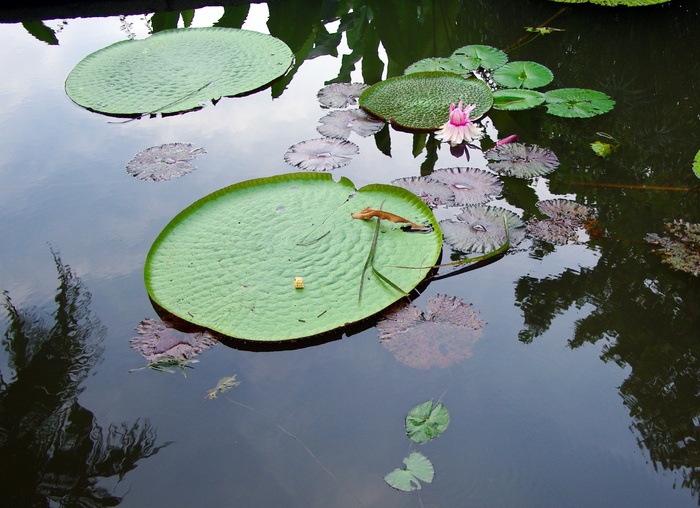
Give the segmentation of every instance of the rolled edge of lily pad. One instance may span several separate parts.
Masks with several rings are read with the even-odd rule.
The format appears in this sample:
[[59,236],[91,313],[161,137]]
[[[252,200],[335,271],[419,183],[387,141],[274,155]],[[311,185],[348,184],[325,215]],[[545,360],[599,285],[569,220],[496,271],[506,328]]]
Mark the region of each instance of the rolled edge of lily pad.
[[481,138],[483,134],[482,129],[474,124],[469,117],[470,113],[477,108],[475,104],[463,106],[462,100],[456,106],[453,102],[450,107],[450,115],[448,121],[440,127],[435,138],[445,142],[449,142],[451,146],[455,146],[465,142],[470,143]]

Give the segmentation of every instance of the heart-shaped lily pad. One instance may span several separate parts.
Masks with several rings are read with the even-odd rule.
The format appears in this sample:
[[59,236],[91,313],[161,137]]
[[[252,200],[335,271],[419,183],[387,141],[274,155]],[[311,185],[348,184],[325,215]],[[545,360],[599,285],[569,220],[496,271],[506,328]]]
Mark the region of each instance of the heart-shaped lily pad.
[[152,35],[145,39],[121,41],[90,54],[77,64],[66,79],[65,91],[74,102],[90,110],[112,115],[134,115],[181,112],[196,109],[223,96],[234,96],[256,90],[284,74],[293,62],[293,53],[283,41],[269,35],[252,31],[218,27],[165,30]]
[[[294,173],[242,182],[220,190],[199,200],[177,215],[156,239],[146,259],[145,282],[151,298],[159,305],[182,319],[232,337],[260,341],[281,341],[316,335],[366,318],[384,309],[420,283],[439,257],[442,243],[441,231],[431,211],[417,196],[399,187],[375,184],[357,190],[346,177],[336,183],[328,173]],[[396,223],[381,219],[377,233],[377,218],[357,219],[350,215],[370,206],[428,227],[428,232],[406,232]],[[366,266],[373,250],[373,262]]]
[[495,69],[503,65],[507,62],[507,54],[501,50],[487,45],[469,45],[457,49],[453,53],[450,58],[454,59],[466,68],[473,70],[480,67],[486,69]]
[[416,72],[388,79],[370,86],[359,97],[360,106],[371,113],[400,127],[419,130],[435,130],[448,121],[451,103],[475,104],[476,108],[469,114],[472,119],[479,118],[489,110],[493,103],[492,93],[487,84],[476,78],[465,79],[453,72]]
[[510,62],[495,70],[493,74],[494,81],[503,86],[510,88],[519,88],[532,89],[541,87],[550,83],[553,79],[553,73],[547,67],[535,62],[523,61]]
[[494,109],[503,110],[523,110],[532,108],[541,105],[544,101],[544,94],[538,91],[523,89],[502,89],[493,92],[494,105]]
[[587,118],[608,112],[613,109],[615,102],[607,94],[595,90],[575,88],[566,88],[562,89],[552,90],[545,93],[545,103],[547,108],[547,112],[556,116],[571,118]]

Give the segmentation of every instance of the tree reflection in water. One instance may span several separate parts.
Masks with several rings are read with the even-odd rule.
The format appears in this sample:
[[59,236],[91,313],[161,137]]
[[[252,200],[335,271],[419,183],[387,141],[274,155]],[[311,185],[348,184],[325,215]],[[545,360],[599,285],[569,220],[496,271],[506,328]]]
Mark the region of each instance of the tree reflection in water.
[[99,484],[102,479],[114,478],[120,481],[126,473],[135,468],[139,460],[154,455],[169,442],[156,447],[156,431],[147,420],[130,423],[112,424],[105,430],[97,423],[94,415],[76,401],[83,388],[81,384],[91,369],[100,359],[103,349],[100,344],[107,330],[89,308],[91,296],[67,264],[63,264],[58,253],[52,251],[60,282],[55,299],[56,308],[49,320],[38,308],[24,310],[17,307],[5,291],[3,305],[6,309],[9,322],[1,342],[9,359],[0,374],[0,497],[7,506],[47,506],[51,505],[100,507],[119,505],[121,498]]

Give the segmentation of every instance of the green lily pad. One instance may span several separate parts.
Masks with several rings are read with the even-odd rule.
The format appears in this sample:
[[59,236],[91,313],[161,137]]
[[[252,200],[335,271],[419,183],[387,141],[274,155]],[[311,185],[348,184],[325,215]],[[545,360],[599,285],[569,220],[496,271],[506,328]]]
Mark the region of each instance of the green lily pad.
[[493,94],[494,103],[493,105],[494,109],[503,110],[521,110],[530,109],[540,105],[544,102],[545,98],[543,93],[532,90],[522,89],[509,89],[496,90]]
[[405,469],[396,469],[385,476],[385,481],[393,488],[404,491],[410,491],[422,489],[420,481],[431,483],[434,477],[434,468],[429,459],[419,452],[412,452],[409,456],[404,459]]
[[418,72],[422,72],[443,71],[458,74],[466,78],[472,75],[471,70],[466,68],[456,60],[451,58],[437,57],[421,59],[420,60],[412,64],[404,70],[404,74],[408,74]]
[[210,27],[167,30],[153,34],[146,39],[121,41],[90,54],[78,63],[68,76],[65,83],[65,91],[74,102],[88,109],[110,115],[134,115],[183,112],[199,108],[224,96],[235,96],[258,89],[284,74],[289,69],[294,55],[284,42],[267,34],[231,28]]
[[496,83],[509,88],[519,88],[532,89],[542,87],[550,83],[553,79],[553,73],[546,67],[536,62],[524,61],[513,61],[505,64],[494,71],[493,78]]
[[410,410],[406,417],[406,430],[410,439],[416,443],[421,444],[433,439],[443,433],[449,425],[449,413],[445,407],[441,402],[434,406],[432,400],[417,405]]
[[417,72],[388,79],[371,86],[360,95],[359,103],[362,108],[379,117],[397,126],[409,129],[424,130],[436,130],[449,119],[450,104],[462,101],[463,105],[476,104],[476,108],[471,114],[471,118],[478,118],[487,112],[493,104],[492,94],[487,84],[477,79],[466,79],[456,74],[448,72]]
[[552,1],[563,3],[590,3],[603,6],[618,6],[622,5],[632,7],[653,5],[663,3],[670,1],[671,0],[554,0]]
[[695,156],[694,161],[692,167],[695,174],[699,179],[700,177],[700,151],[698,151]]
[[595,90],[575,88],[567,88],[549,91],[545,93],[545,103],[547,108],[547,112],[556,116],[571,118],[587,118],[608,112],[614,107],[615,101],[610,99],[610,97],[604,93]]
[[[399,266],[430,267],[436,263],[442,247],[441,231],[430,209],[416,196],[405,189],[389,185],[369,185],[357,190],[346,177],[336,183],[328,173],[294,173],[242,182],[220,190],[199,200],[178,214],[157,237],[146,259],[145,285],[153,301],[171,313],[187,321],[232,337],[258,341],[281,341],[316,335],[363,319],[377,313],[399,299],[423,280],[430,268],[408,269]],[[378,218],[363,220],[350,217],[367,207],[377,208],[431,228],[428,232],[406,232],[396,223],[381,219],[374,250],[373,270],[365,267],[372,247]]]
[[485,45],[469,45],[457,49],[453,53],[450,58],[454,59],[466,68],[470,70],[476,69],[480,67],[486,69],[495,69],[503,65],[507,62],[507,57],[506,53],[499,49]]

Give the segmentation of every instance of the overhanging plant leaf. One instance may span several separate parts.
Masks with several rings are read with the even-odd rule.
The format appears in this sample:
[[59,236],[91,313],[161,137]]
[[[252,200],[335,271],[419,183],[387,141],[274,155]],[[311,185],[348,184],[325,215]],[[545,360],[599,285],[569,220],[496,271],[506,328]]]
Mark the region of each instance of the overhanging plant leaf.
[[412,452],[409,456],[404,459],[405,469],[396,469],[385,476],[385,481],[393,488],[404,491],[410,491],[422,489],[420,481],[427,483],[431,483],[434,476],[434,469],[432,463],[424,455],[419,452]]
[[[184,320],[235,338],[260,341],[281,341],[316,335],[363,319],[379,312],[403,296],[395,287],[408,292],[422,281],[430,269],[403,269],[399,266],[428,267],[435,265],[440,253],[442,242],[441,231],[430,209],[417,197],[405,189],[388,185],[369,185],[357,190],[346,177],[336,183],[327,173],[295,173],[241,182],[204,197],[178,214],[156,239],[146,259],[144,284],[155,303]],[[377,219],[356,220],[350,215],[368,207],[378,208],[432,228],[429,232],[404,232],[399,224],[382,220],[373,258],[374,265],[391,284],[364,267],[373,242]],[[363,286],[363,300],[357,301],[361,282]]]
[[692,168],[695,174],[699,179],[700,177],[700,152],[699,150],[695,156]]
[[571,118],[587,118],[608,112],[613,109],[616,102],[603,92],[588,89],[572,88],[566,88],[549,91],[545,93],[545,103],[547,108],[547,112],[556,116]]
[[494,103],[493,105],[494,109],[503,110],[523,110],[532,108],[541,105],[545,99],[543,93],[532,90],[522,89],[509,89],[496,90],[493,94]]
[[135,115],[182,112],[199,108],[224,96],[235,96],[258,89],[284,74],[292,64],[293,54],[284,42],[269,35],[252,31],[230,28],[210,27],[167,30],[153,34],[146,39],[121,41],[90,54],[78,63],[68,76],[65,83],[65,91],[74,102],[88,109],[110,115]]
[[507,57],[506,53],[499,49],[485,45],[469,45],[457,49],[453,53],[450,58],[454,59],[467,69],[472,70],[477,69],[480,67],[486,69],[495,69],[503,65],[507,62]]
[[486,83],[475,78],[467,79],[451,72],[417,72],[388,79],[371,86],[360,95],[359,103],[362,108],[379,117],[399,127],[418,130],[436,130],[448,120],[452,103],[475,104],[477,108],[469,115],[474,119],[479,118],[491,108],[493,101],[491,90]]
[[504,64],[493,72],[493,79],[499,84],[505,87],[512,88],[519,88],[532,89],[542,87],[550,83],[553,79],[553,74],[548,68],[536,62],[524,61],[515,61]]
[[406,416],[406,431],[410,439],[414,442],[419,444],[424,443],[437,437],[445,431],[449,424],[449,414],[445,406],[441,403],[434,405],[432,400],[414,406]]

